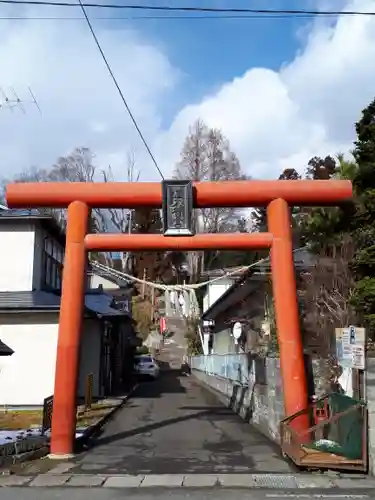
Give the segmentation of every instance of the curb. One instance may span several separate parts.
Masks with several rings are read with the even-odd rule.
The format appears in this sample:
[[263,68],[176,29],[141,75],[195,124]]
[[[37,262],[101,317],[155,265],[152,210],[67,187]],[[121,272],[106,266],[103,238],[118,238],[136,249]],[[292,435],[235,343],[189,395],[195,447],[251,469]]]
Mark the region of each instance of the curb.
[[135,392],[139,388],[139,383],[136,383],[129,391],[127,395],[118,399],[121,399],[120,403],[113,408],[105,415],[94,424],[86,429],[83,433],[81,437],[76,440],[76,445],[86,444],[86,442],[97,434],[101,429],[110,419],[114,417],[117,412],[122,409],[129,399]]
[[276,498],[287,497],[294,498],[299,497],[304,498],[312,496],[317,497],[331,496],[349,498],[353,496],[350,492],[356,492],[355,498],[364,497],[369,497],[368,493],[372,493],[375,488],[375,479],[355,479],[311,477],[304,474],[300,475],[250,474],[193,474],[183,475],[177,474],[147,475],[115,475],[111,476],[96,474],[53,474],[52,470],[49,474],[44,474],[24,476],[6,476],[0,479],[0,487],[30,487],[49,487],[121,489],[136,491],[168,492],[172,490],[231,489],[244,489],[248,491],[261,490],[278,492]]
[[49,447],[47,444],[37,449],[23,453],[22,454],[12,455],[4,459],[0,466],[0,477],[3,475],[7,475],[11,474],[9,469],[11,466],[25,462],[29,460],[33,460],[41,458],[45,456],[49,453]]
[[[94,424],[86,429],[80,437],[75,440],[75,447],[79,447],[85,445],[89,439],[98,433],[101,429],[116,413],[116,412],[122,408],[137,389],[140,384],[135,384],[126,396],[122,397],[120,403]],[[29,461],[37,460],[46,456],[49,454],[49,443],[45,442],[43,446],[35,450],[16,455],[12,455],[4,459],[0,465],[0,477],[11,475],[10,467],[14,465]]]

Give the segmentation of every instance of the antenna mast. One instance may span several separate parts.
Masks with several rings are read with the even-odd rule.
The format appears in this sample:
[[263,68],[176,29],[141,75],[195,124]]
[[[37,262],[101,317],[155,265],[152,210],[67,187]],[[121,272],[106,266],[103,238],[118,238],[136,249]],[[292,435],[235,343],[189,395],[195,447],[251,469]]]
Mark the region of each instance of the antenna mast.
[[35,106],[41,115],[41,109],[30,87],[28,87],[28,92],[31,99],[25,100],[21,99],[18,95],[13,87],[11,87],[10,92],[6,92],[1,86],[0,88],[0,111],[4,109],[8,109],[12,112],[16,109],[20,109],[24,115],[26,114],[26,110],[25,106],[30,104]]

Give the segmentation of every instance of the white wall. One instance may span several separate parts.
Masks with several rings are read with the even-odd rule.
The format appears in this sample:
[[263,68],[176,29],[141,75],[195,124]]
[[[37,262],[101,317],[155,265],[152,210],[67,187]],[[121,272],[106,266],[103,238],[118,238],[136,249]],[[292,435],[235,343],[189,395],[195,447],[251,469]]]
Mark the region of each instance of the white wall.
[[98,288],[99,285],[103,285],[102,286],[104,290],[113,289],[118,289],[119,287],[118,285],[107,279],[103,277],[96,274],[92,274],[90,277],[90,288]]
[[0,227],[0,236],[1,240],[0,251],[0,291],[25,291],[32,290],[33,286],[33,267],[34,253],[35,235],[34,224],[26,222],[24,223],[18,223],[13,227],[9,224]]
[[226,290],[232,286],[234,282],[233,278],[224,277],[208,285],[206,289],[203,300],[203,313],[216,302],[226,291]]
[[0,315],[0,339],[14,351],[13,355],[6,357],[0,357],[0,405],[42,405],[44,398],[53,395],[58,326],[58,315],[54,313],[41,314],[39,313],[24,314]]
[[[24,314],[0,315],[0,339],[14,351],[13,355],[5,357],[0,357],[0,405],[17,406],[37,406],[42,405],[45,398],[53,394],[58,333],[58,313],[32,313]],[[78,396],[84,396],[85,390],[85,382],[87,374],[93,372],[94,376],[93,396],[99,396],[100,340],[99,322],[91,319],[84,319],[81,343],[81,359],[78,384]]]
[[[14,225],[9,223],[0,226],[0,236],[1,240],[0,251],[0,291],[27,291],[41,288],[43,268],[43,255],[45,243],[45,237],[49,235],[40,225],[38,221],[15,221]],[[57,241],[53,239],[55,248],[59,248],[61,257],[54,257],[61,262],[63,259],[63,248]]]

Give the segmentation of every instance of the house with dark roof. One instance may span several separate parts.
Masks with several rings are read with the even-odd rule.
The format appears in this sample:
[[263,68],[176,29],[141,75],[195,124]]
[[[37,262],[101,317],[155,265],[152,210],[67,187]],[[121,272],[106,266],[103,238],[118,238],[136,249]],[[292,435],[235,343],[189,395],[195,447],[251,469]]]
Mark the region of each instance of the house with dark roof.
[[[8,355],[0,357],[0,405],[15,406],[41,406],[45,398],[53,394],[61,292],[65,248],[65,231],[51,214],[38,210],[11,210],[2,208],[0,212],[1,243],[0,248],[0,341],[7,349]],[[130,295],[122,291],[128,289],[128,283],[122,283],[109,275],[105,276],[88,266],[87,285],[80,351],[80,362],[77,398],[83,397],[85,392],[85,382],[88,374],[93,374],[93,397],[104,397],[119,389],[124,381],[124,366],[128,353],[136,341],[131,316]],[[122,302],[117,304],[114,294],[109,293],[111,288],[122,296]]]
[[[202,322],[206,332],[204,336],[205,344],[205,350],[217,354],[224,354],[233,353],[246,349],[251,350],[259,340],[267,341],[270,334],[272,318],[271,301],[272,293],[270,289],[271,279],[270,258],[265,258],[247,269],[241,268],[233,268],[210,273],[209,279],[214,281],[206,285],[203,308]],[[306,248],[302,248],[294,250],[294,265],[297,273],[305,271],[313,266],[315,262],[313,257]],[[238,322],[242,325],[242,340],[237,345],[232,333],[233,325]]]

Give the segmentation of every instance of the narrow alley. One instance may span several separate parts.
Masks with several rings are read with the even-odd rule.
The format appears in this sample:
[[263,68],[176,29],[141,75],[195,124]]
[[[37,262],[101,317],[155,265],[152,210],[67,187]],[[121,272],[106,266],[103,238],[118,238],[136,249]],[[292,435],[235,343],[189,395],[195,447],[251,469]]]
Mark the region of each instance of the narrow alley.
[[170,370],[163,373],[159,380],[143,383],[129,401],[105,427],[102,434],[96,437],[89,449],[76,457],[76,465],[69,473],[76,474],[192,474],[198,473],[205,474],[266,472],[281,473],[290,472],[290,466],[282,458],[278,449],[260,434],[221,404],[214,394],[202,387],[191,377],[181,376],[177,370]]

